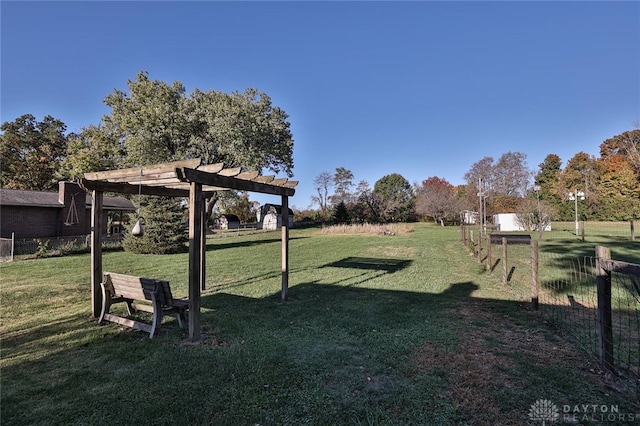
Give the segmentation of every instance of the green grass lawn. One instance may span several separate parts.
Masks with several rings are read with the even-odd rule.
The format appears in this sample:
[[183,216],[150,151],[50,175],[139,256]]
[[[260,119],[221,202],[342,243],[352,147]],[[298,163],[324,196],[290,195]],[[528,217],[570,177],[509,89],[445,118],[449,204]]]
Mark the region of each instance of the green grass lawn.
[[[581,404],[616,405],[621,413],[640,413],[637,402],[616,391],[616,382],[594,372],[595,361],[556,335],[528,305],[528,282],[503,286],[493,273],[485,271],[462,245],[458,228],[416,224],[412,232],[402,235],[321,235],[317,229],[291,230],[289,296],[287,303],[280,302],[280,236],[277,232],[207,240],[207,288],[202,297],[202,342],[191,344],[172,318],[165,321],[158,338],[112,324],[98,325],[90,316],[90,258],[87,254],[0,264],[1,419],[3,425],[82,425],[146,424],[163,425],[434,424],[527,424],[530,406],[540,399],[550,400],[559,408]],[[107,251],[103,258],[103,270],[168,279],[177,298],[187,296],[188,262],[187,254],[154,256]]]

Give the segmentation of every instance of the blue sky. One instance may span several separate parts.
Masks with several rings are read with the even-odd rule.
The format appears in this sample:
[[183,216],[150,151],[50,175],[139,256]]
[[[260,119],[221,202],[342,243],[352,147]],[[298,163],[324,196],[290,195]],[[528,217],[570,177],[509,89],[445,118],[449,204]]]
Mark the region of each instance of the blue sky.
[[47,114],[64,121],[71,132],[96,123],[110,110],[101,101],[115,89],[126,90],[126,81],[146,69],[151,79],[182,82],[187,89],[231,91],[253,87],[270,95],[274,104],[288,112],[294,139],[294,179],[301,181],[290,204],[306,209],[315,190],[312,181],[320,173],[344,166],[355,174],[355,181],[366,180],[372,185],[386,174],[399,173],[413,184],[435,175],[459,185],[472,164],[487,156],[497,158],[510,150],[525,153],[532,171],[551,153],[559,155],[564,163],[580,150],[598,156],[601,141],[635,127],[640,118],[640,2],[458,2],[361,2],[61,2],[1,1],[1,83],[0,122],[12,121],[24,113],[34,114],[39,121]]

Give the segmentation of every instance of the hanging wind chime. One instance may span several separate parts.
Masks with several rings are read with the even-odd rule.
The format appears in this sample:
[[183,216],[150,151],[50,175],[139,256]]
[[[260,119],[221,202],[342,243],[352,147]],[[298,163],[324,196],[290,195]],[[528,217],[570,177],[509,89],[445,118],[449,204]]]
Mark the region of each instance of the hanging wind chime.
[[141,188],[143,172],[143,168],[141,166],[140,171],[139,192],[138,197],[137,220],[133,228],[132,229],[131,234],[136,237],[141,237],[144,233],[144,223],[145,225],[144,219],[141,215]]

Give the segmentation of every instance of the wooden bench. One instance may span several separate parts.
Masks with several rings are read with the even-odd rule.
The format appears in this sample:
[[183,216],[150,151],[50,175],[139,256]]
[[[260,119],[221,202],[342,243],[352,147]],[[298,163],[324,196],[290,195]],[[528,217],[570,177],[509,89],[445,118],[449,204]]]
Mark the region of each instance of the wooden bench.
[[[185,328],[186,322],[186,314],[189,304],[188,300],[173,298],[168,281],[107,272],[104,276],[101,286],[102,292],[102,308],[98,323],[100,324],[104,320],[120,324],[148,332],[150,339],[154,336],[164,316],[169,315],[176,317],[181,328]],[[112,305],[117,303],[126,303],[129,316],[133,315],[136,310],[151,312],[153,316],[152,324],[148,324],[111,314],[110,309]]]

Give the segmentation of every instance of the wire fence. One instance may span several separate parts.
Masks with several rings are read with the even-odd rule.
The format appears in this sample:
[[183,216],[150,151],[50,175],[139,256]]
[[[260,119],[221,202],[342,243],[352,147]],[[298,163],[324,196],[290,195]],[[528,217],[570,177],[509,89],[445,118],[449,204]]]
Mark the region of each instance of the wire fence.
[[640,230],[636,229],[640,224],[632,220],[627,222],[622,221],[579,221],[576,229],[576,222],[553,222],[551,226],[553,230],[558,232],[547,233],[549,239],[556,239],[577,237],[585,241],[591,241],[605,239],[610,239],[628,241],[636,241]]
[[482,264],[502,282],[505,290],[521,300],[531,300],[543,319],[576,341],[583,350],[596,358],[603,373],[611,373],[620,379],[625,391],[640,401],[640,265],[633,263],[614,261],[596,255],[592,248],[592,255],[578,255],[567,245],[544,245],[539,250],[538,242],[526,233],[504,235],[488,234],[478,239],[479,230],[477,226],[472,229],[461,230],[462,240]]
[[[57,254],[66,254],[86,252],[90,251],[90,235],[79,235],[77,236],[40,238],[36,239],[31,238],[25,239],[10,239],[4,238],[0,239],[0,261],[11,261],[16,257],[43,256],[49,256]],[[118,248],[122,246],[122,235],[109,235],[103,239],[103,248],[108,249]]]
[[[636,266],[637,270],[631,273],[626,272],[606,271],[609,281],[604,290],[608,292],[608,297],[602,298],[602,286],[598,284],[598,260],[595,256],[569,259],[558,254],[550,253],[541,253],[539,259],[539,303],[541,316],[552,324],[567,333],[588,353],[599,358],[602,370],[609,370],[621,379],[630,392],[640,401],[640,265],[628,264]],[[608,324],[602,313],[609,315]],[[564,277],[558,270],[564,270]]]

